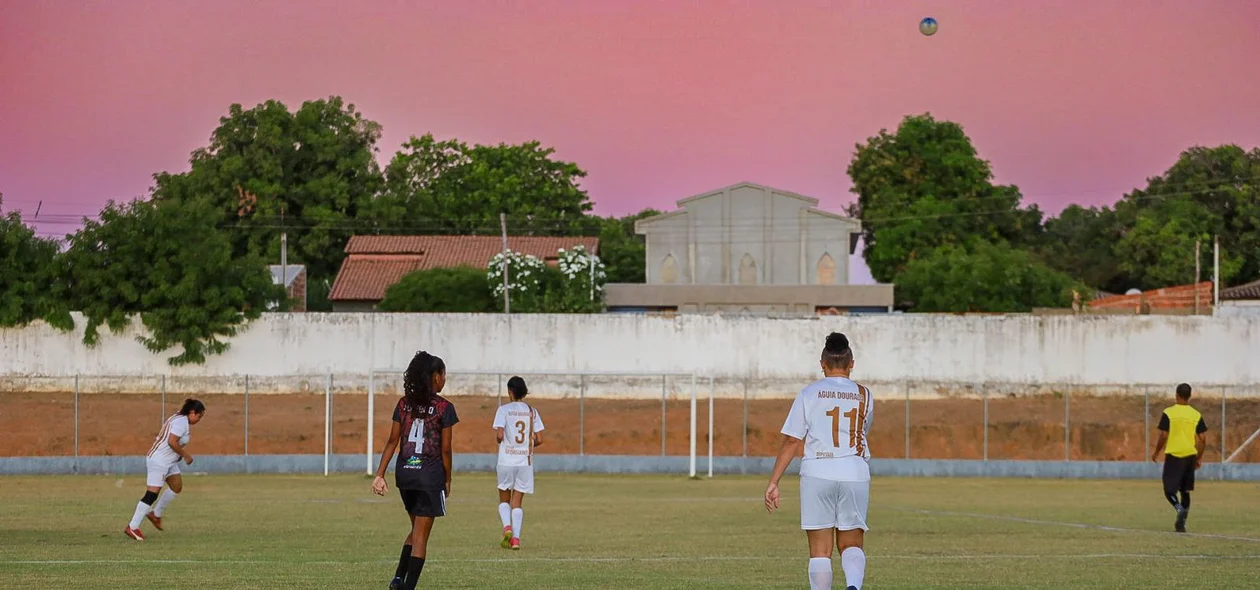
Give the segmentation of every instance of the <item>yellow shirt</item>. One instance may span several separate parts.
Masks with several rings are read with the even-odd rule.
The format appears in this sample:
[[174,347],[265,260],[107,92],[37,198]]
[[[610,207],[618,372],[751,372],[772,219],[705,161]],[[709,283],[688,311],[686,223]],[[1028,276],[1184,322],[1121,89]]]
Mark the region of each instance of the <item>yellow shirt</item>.
[[1180,458],[1190,457],[1197,454],[1196,441],[1196,435],[1205,432],[1207,428],[1200,412],[1187,404],[1177,404],[1164,410],[1159,425],[1159,430],[1167,432],[1166,454]]

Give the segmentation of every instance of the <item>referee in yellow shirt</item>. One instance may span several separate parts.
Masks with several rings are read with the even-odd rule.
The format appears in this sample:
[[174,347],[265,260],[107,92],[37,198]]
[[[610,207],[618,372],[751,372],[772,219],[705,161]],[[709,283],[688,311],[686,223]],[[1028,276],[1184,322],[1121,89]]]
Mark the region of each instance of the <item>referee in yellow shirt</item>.
[[1151,457],[1153,462],[1157,462],[1161,452],[1165,453],[1163,472],[1163,487],[1165,496],[1176,511],[1175,531],[1185,533],[1185,524],[1190,506],[1190,492],[1194,490],[1195,472],[1201,465],[1205,446],[1206,425],[1200,412],[1189,405],[1192,389],[1190,385],[1183,383],[1176,387],[1176,404],[1164,410],[1158,426],[1160,433]]

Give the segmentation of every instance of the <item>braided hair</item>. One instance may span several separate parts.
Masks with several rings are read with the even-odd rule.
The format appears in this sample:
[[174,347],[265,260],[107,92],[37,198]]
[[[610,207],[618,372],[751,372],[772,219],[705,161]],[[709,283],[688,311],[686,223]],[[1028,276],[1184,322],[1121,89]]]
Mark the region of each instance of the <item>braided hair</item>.
[[405,373],[403,382],[404,396],[409,406],[413,418],[420,418],[432,403],[434,395],[434,375],[445,373],[445,365],[442,359],[423,351],[418,351],[411,361]]

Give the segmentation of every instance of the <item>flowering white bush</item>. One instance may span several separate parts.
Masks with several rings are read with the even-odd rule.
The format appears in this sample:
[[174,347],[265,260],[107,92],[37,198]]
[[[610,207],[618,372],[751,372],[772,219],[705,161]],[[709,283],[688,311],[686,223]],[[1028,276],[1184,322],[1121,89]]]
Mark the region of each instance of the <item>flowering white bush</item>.
[[535,293],[540,289],[545,265],[542,260],[534,256],[508,250],[495,255],[488,264],[487,271],[487,278],[491,282],[493,291],[496,297],[502,297],[504,288],[503,275],[503,262],[506,257],[508,270],[508,289],[513,293]]
[[[605,266],[600,258],[596,255],[587,253],[584,246],[579,245],[570,250],[560,249],[558,253],[558,268],[569,281],[581,280],[583,285],[589,285],[593,277],[595,291],[602,292],[606,277]],[[592,278],[592,264],[594,266]]]

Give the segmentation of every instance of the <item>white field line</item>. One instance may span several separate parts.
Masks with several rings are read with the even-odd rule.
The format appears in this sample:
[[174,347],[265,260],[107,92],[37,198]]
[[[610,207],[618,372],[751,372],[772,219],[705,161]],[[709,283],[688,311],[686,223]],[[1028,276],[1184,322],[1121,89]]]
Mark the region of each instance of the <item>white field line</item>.
[[[71,566],[78,565],[286,565],[333,566],[394,564],[397,560],[325,560],[303,561],[263,560],[241,560],[153,559],[149,560],[12,560],[0,561],[0,566],[23,565]],[[1094,554],[965,554],[943,555],[868,555],[869,560],[913,560],[924,561],[947,560],[1032,559],[1111,559],[1260,560],[1260,555],[1179,555],[1132,553],[1098,553]],[[515,558],[444,558],[438,563],[457,564],[518,563],[522,562],[555,563],[699,562],[756,561],[780,561],[794,558],[786,556],[698,556],[694,557],[596,557],[542,558],[531,557]]]
[[1008,516],[974,513],[929,510],[893,507],[890,509],[906,512],[934,516],[963,517],[1014,522],[1026,524],[1044,525],[1077,528],[1114,532],[1159,534],[1186,537],[1251,542],[1260,543],[1260,538],[1201,533],[1180,533],[1110,526],[1093,524],[1042,520]]

